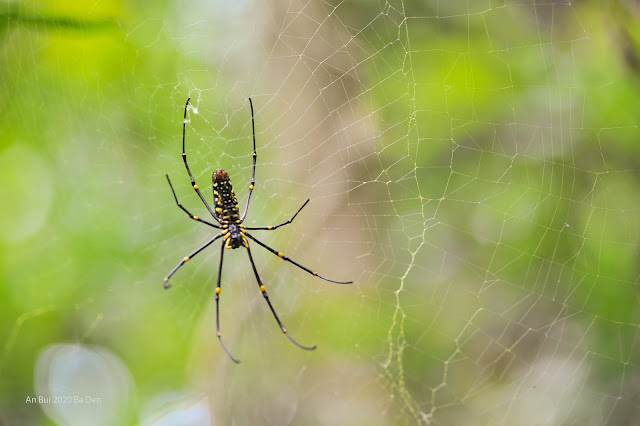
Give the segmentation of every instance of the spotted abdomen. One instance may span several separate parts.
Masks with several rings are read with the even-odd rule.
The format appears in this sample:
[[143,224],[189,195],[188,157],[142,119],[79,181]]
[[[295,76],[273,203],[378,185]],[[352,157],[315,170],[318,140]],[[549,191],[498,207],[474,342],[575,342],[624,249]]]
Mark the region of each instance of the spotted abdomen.
[[217,169],[212,175],[214,201],[216,214],[220,220],[233,223],[239,223],[239,205],[228,174],[224,169]]

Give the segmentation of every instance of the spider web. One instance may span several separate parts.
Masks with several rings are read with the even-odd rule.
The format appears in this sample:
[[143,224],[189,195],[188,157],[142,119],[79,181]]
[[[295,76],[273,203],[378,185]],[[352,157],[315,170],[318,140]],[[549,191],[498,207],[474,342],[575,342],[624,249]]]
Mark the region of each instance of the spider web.
[[[107,1],[84,6],[5,6],[2,59],[9,72],[0,78],[7,108],[0,115],[7,136],[0,155],[5,213],[2,223],[2,340],[0,366],[4,422],[84,424],[107,412],[106,423],[227,424],[626,424],[637,415],[638,351],[638,164],[634,157],[638,138],[636,21],[640,13],[628,2],[506,1],[233,2],[203,2],[124,9]],[[251,174],[251,96],[255,109],[258,164],[247,226],[274,225],[289,219],[308,197],[311,201],[293,223],[274,231],[252,231],[260,240],[331,279],[356,281],[347,287],[318,280],[253,244],[252,255],[278,314],[295,339],[318,350],[303,352],[284,339],[259,291],[244,250],[225,251],[221,301],[221,324],[227,347],[243,364],[233,365],[216,342],[214,291],[220,255],[218,243],[195,257],[173,277],[171,290],[163,291],[161,280],[179,260],[211,238],[215,230],[193,222],[175,206],[164,174],[169,173],[182,205],[204,219],[207,212],[191,187],[180,156],[182,116],[189,96],[186,138],[189,165],[206,199],[211,200],[210,178],[216,168],[228,170],[243,210]],[[91,404],[24,403],[26,396],[93,396],[102,400]]]

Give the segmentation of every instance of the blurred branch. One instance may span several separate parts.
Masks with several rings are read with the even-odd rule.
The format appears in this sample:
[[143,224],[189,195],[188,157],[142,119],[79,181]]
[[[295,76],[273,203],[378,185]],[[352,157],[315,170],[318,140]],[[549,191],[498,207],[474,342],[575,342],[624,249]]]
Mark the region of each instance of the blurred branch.
[[119,27],[119,22],[114,18],[79,19],[74,17],[49,15],[46,11],[39,13],[32,11],[25,11],[21,5],[12,3],[0,3],[0,31],[11,25],[18,25],[27,26],[42,30],[58,29],[63,29],[69,31],[101,31],[113,29]]
[[625,63],[636,73],[640,72],[640,24],[640,4],[636,1],[617,0],[614,4],[613,9],[613,17],[619,28],[620,48],[622,52]]

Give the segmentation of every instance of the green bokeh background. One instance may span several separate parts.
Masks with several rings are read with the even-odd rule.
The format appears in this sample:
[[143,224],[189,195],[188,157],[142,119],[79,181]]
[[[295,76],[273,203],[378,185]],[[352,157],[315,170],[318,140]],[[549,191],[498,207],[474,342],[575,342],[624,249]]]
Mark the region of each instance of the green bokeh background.
[[[406,1],[290,2],[10,2],[0,4],[0,177],[2,196],[0,255],[0,424],[83,424],[76,406],[25,404],[48,380],[40,368],[48,350],[62,345],[101,354],[116,391],[90,409],[114,413],[104,424],[194,424],[193,400],[216,424],[633,424],[640,413],[638,359],[640,320],[638,277],[640,146],[640,11],[633,1],[608,2]],[[210,229],[190,222],[174,203],[164,175],[169,172],[183,204],[204,218],[206,212],[190,187],[180,156],[182,113],[187,96],[192,98],[186,133],[190,164],[206,198],[212,171],[221,166],[230,172],[243,208],[251,169],[249,96],[255,104],[259,159],[256,188],[247,224],[270,225],[286,220],[308,196],[312,201],[291,226],[260,235],[265,242],[330,277],[357,281],[353,286],[334,286],[309,276],[256,247],[252,250],[279,314],[295,338],[320,349],[301,352],[280,335],[241,250],[226,253],[223,281],[222,324],[228,347],[244,363],[233,366],[216,342],[213,296],[219,256],[214,246],[176,274],[171,291],[162,290],[162,277],[187,253],[211,237]],[[103,396],[97,372],[91,392]]]

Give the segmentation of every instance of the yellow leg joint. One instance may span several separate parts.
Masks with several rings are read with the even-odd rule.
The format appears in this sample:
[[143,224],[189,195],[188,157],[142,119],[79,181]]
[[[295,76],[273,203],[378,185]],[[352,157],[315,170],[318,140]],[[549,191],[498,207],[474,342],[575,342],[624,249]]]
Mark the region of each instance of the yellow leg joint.
[[249,188],[249,189],[253,190],[254,189],[254,185],[250,185]]
[[285,257],[284,256],[284,254],[280,252],[279,251],[278,256],[281,258]]
[[261,292],[263,292],[263,294],[266,290],[265,286],[263,285],[261,285],[260,288]]
[[193,219],[197,221],[198,219],[199,221],[199,217],[197,216],[193,216]]
[[215,293],[219,295],[221,292],[221,288],[219,287],[217,287],[215,291]]
[[188,256],[183,259],[184,262],[188,262],[190,259]]
[[198,189],[199,189],[198,185],[193,185],[193,188],[197,190]]
[[220,332],[218,332],[217,335],[219,337],[221,337],[222,333]]
[[287,333],[287,329],[285,328],[282,329],[283,333]]

